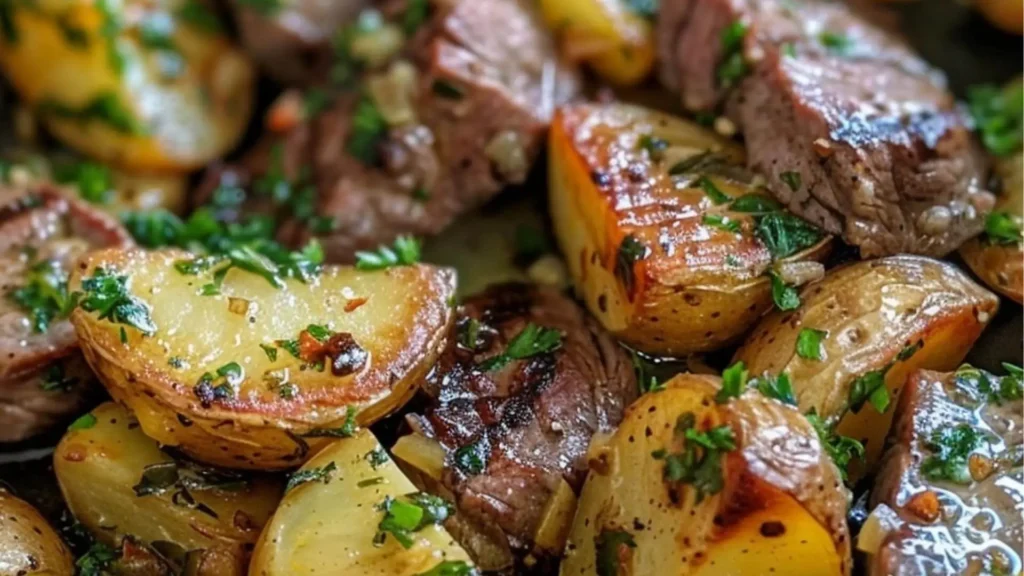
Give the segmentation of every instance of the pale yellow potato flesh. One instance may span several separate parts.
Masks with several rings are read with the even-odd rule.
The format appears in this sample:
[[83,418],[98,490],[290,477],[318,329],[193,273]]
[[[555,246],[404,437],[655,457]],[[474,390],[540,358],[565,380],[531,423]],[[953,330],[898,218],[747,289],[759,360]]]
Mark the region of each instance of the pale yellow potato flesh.
[[[99,541],[116,548],[124,537],[129,536],[147,543],[170,542],[187,551],[203,551],[203,555],[232,568],[231,574],[243,575],[249,551],[280,500],[284,484],[280,479],[261,475],[249,475],[243,487],[226,490],[189,490],[196,506],[184,506],[175,488],[160,494],[138,496],[132,488],[141,483],[146,467],[175,461],[172,457],[160,449],[156,441],[146,437],[129,411],[114,402],[107,402],[91,411],[96,423],[90,427],[69,430],[61,440],[54,453],[54,470],[65,500],[74,516]],[[199,509],[200,505],[213,514]]]
[[[231,150],[242,136],[253,108],[256,75],[254,67],[223,31],[204,30],[177,16],[187,0],[107,2],[113,15],[104,14],[100,2],[81,0],[50,0],[37,3],[36,8],[13,2],[10,8],[16,40],[0,38],[0,66],[24,102],[36,109],[51,132],[62,142],[91,157],[136,169],[180,172],[195,169]],[[132,130],[100,119],[75,117],[56,110],[52,104],[80,111],[104,95],[117,103],[118,115],[127,117],[138,126]],[[165,18],[171,20],[169,39],[175,50],[158,50],[142,40],[144,27],[163,26]],[[84,39],[78,44],[69,40],[67,30],[73,30]]]
[[[157,329],[151,337],[78,308],[71,316],[87,360],[113,397],[132,409],[146,434],[207,463],[235,468],[278,469],[298,466],[328,440],[303,436],[344,425],[350,409],[358,412],[358,423],[365,426],[400,408],[414,392],[417,381],[429,369],[443,345],[451,318],[455,279],[453,271],[424,265],[406,266],[371,272],[330,265],[307,283],[290,278],[278,289],[261,276],[234,268],[226,274],[219,296],[200,295],[201,286],[213,282],[212,269],[193,277],[176,271],[174,264],[193,256],[180,251],[108,250],[91,254],[70,280],[74,289],[97,268],[129,277],[130,291],[148,306]],[[297,339],[310,324],[325,325],[335,333],[347,333],[368,356],[354,372],[335,376],[330,366],[318,371],[280,346],[280,341]],[[202,402],[195,389],[203,375],[234,361],[245,373],[232,388],[234,396]],[[276,349],[273,360],[263,346]],[[123,327],[127,342],[120,341]]]
[[361,430],[354,436],[331,443],[303,466],[299,472],[328,467],[333,463],[336,469],[327,483],[313,481],[298,485],[287,493],[264,532],[255,550],[249,572],[250,576],[376,576],[412,576],[426,572],[445,560],[469,562],[468,555],[441,526],[431,525],[413,534],[414,544],[406,550],[390,535],[379,547],[372,542],[385,512],[375,509],[387,497],[396,497],[414,493],[418,490],[389,458],[375,466],[367,455],[383,449],[370,431]]
[[[802,289],[800,307],[792,312],[774,311],[760,322],[733,358],[744,362],[751,375],[788,373],[801,412],[813,411],[836,425],[836,432],[863,442],[866,452],[864,460],[851,463],[850,474],[854,481],[878,462],[901,387],[910,373],[917,369],[952,370],[958,366],[998,308],[998,299],[948,262],[907,255],[854,263],[830,271],[822,281]],[[892,363],[884,378],[891,400],[886,412],[881,414],[868,402],[856,414],[848,410],[850,390],[856,378],[884,368]],[[822,360],[803,358],[797,354],[797,339],[803,328],[825,331],[821,346]],[[896,356],[917,345],[918,350],[902,362]]]
[[68,576],[74,573],[74,558],[57,533],[34,507],[0,488],[0,574],[5,575],[46,576]]
[[[845,523],[846,494],[836,471],[807,421],[792,408],[752,392],[718,405],[714,399],[720,382],[714,377],[684,374],[669,381],[663,391],[646,394],[629,407],[621,425],[611,437],[590,447],[591,470],[582,492],[561,569],[561,576],[593,576],[598,574],[597,543],[603,530],[626,532],[635,546],[619,548],[617,574],[688,576],[734,574],[743,576],[776,574],[825,575],[848,574],[851,567],[849,537]],[[695,490],[688,483],[673,487],[664,477],[664,461],[651,455],[656,451],[678,448],[677,418],[688,412],[693,413],[701,431],[727,424],[736,438],[736,449],[721,456],[723,489],[698,501]]]

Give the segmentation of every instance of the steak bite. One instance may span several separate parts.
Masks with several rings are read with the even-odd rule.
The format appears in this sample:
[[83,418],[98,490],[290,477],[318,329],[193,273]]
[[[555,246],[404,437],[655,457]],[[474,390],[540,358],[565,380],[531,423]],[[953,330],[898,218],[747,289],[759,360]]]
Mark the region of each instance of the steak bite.
[[501,568],[510,555],[533,552],[533,542],[547,503],[563,482],[578,493],[587,472],[586,452],[593,433],[610,431],[620,422],[625,408],[638,394],[634,370],[626,353],[580,307],[553,289],[517,284],[495,286],[463,303],[447,349],[423,386],[434,402],[424,415],[408,417],[416,432],[440,441],[446,455],[441,482],[454,495],[462,525],[455,533],[484,569]]
[[67,288],[67,275],[78,258],[92,248],[131,244],[130,238],[116,220],[79,199],[62,194],[50,186],[34,184],[30,187],[0,186],[0,288],[4,296],[0,300],[0,420],[6,424],[0,429],[0,442],[19,441],[42,431],[82,408],[93,379],[79,352],[75,331],[66,317],[75,303]]
[[910,377],[900,397],[886,453],[871,496],[873,511],[860,536],[858,547],[870,554],[869,575],[1018,574],[1022,569],[1021,551],[1024,546],[1024,494],[1022,468],[1024,461],[1024,406],[1021,399],[1021,375],[1018,371],[1002,378],[967,366],[954,373],[917,372]]
[[[351,260],[355,251],[375,248],[403,234],[430,235],[440,232],[460,214],[484,203],[507,185],[522,183],[539,153],[555,107],[573,98],[581,87],[575,70],[559,60],[552,39],[528,0],[459,0],[433,3],[431,14],[414,30],[399,27],[415,3],[391,3],[378,11],[364,12],[349,31],[340,33],[351,49],[338,52],[331,76],[339,81],[349,76],[355,82],[346,88],[333,85],[302,95],[286,93],[268,113],[268,128],[274,133],[232,172],[243,182],[249,180],[257,192],[291,208],[291,223],[283,227],[282,242],[299,245],[318,235],[330,261]],[[395,46],[393,52],[355,58],[361,37],[385,30],[404,30],[407,42]],[[293,192],[283,197],[276,194],[282,180]],[[310,96],[319,95],[319,105],[311,109]],[[213,174],[208,188],[220,182],[220,174]]]
[[749,166],[767,177],[772,193],[796,214],[855,245],[865,258],[906,252],[942,256],[981,231],[995,197],[985,189],[986,167],[981,151],[971,132],[971,122],[946,88],[944,78],[913,53],[901,40],[861,18],[843,3],[820,0],[664,0],[657,29],[663,82],[680,91],[688,109],[708,111],[720,106],[746,138]]

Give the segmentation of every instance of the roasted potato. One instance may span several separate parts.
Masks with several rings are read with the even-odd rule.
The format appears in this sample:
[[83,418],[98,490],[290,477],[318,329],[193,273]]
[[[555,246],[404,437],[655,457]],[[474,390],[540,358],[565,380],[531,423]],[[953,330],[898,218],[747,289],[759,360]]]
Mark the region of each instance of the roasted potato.
[[[584,104],[566,107],[556,113],[550,137],[550,207],[555,231],[580,297],[608,330],[631,346],[650,353],[680,356],[719,348],[740,337],[772,304],[769,273],[775,257],[822,272],[823,268],[812,260],[825,256],[830,241],[790,215],[780,212],[770,198],[760,195],[741,166],[744,156],[740,147],[683,120],[633,106]],[[784,218],[803,227],[805,241],[794,253],[772,252],[759,237],[760,222]],[[731,210],[741,198],[746,210],[756,208],[771,212],[765,216]]]
[[752,391],[721,404],[716,402],[719,386],[718,377],[683,374],[666,383],[665,390],[645,395],[628,408],[622,424],[610,438],[596,438],[591,445],[590,473],[581,495],[561,572],[563,576],[618,574],[652,575],[739,574],[750,576],[763,574],[826,575],[848,574],[851,568],[849,536],[845,522],[847,495],[834,465],[825,453],[813,428],[798,411]]
[[[369,431],[360,430],[351,437],[338,440],[326,447],[292,475],[288,491],[257,544],[249,572],[253,576],[332,575],[361,576],[411,576],[429,573],[442,576],[450,572],[429,572],[445,562],[470,566],[468,556],[438,524],[419,519],[412,523],[417,525],[399,534],[388,528],[389,505],[416,493],[416,488],[402,473]],[[430,499],[431,506],[405,505],[406,511],[426,517],[430,507],[443,507],[445,515],[452,513],[443,500]],[[398,537],[407,538],[406,546],[399,542]],[[468,574],[454,571],[450,574]]]
[[[998,239],[983,233],[981,237],[973,239],[960,248],[960,255],[974,273],[993,289],[1019,303],[1024,303],[1024,242],[1010,238]],[[1024,152],[1019,152],[1014,155],[997,161],[996,170],[1003,179],[1003,194],[991,219],[1008,218],[1020,228],[1024,219]]]
[[803,413],[812,410],[835,427],[835,433],[861,441],[866,449],[864,461],[850,466],[853,480],[876,464],[892,420],[892,408],[909,373],[918,369],[951,370],[959,364],[996,311],[999,300],[952,265],[923,257],[905,255],[854,263],[830,271],[823,281],[803,288],[800,307],[792,312],[775,311],[763,319],[736,353],[735,360],[743,361],[751,376],[788,374],[798,406]]
[[36,509],[26,502],[15,497],[3,489],[0,489],[0,574],[7,576],[69,576],[74,573],[74,558],[59,536]]
[[[366,426],[403,405],[442,347],[450,320],[455,277],[452,271],[423,265],[396,267],[376,272],[329,266],[306,282],[272,275],[262,257],[238,254],[243,270],[226,261],[204,268],[203,260],[181,251],[110,250],[92,253],[71,278],[71,286],[86,293],[71,318],[87,360],[113,397],[131,408],[146,434],[203,462],[236,468],[279,469],[298,466],[330,437],[356,422]],[[119,318],[115,306],[102,318],[102,297],[114,298],[131,313]],[[95,302],[101,311],[88,311]]]
[[652,23],[632,9],[629,2],[622,0],[541,0],[539,4],[546,24],[559,38],[563,54],[571,60],[586,62],[602,79],[614,84],[626,86],[640,83],[651,73],[655,58],[655,43]]
[[[64,143],[89,156],[138,170],[187,171],[199,167],[233,148],[244,131],[253,107],[255,68],[229,40],[202,2],[184,0],[97,2],[82,0],[56,0],[36,3],[9,3],[0,39],[0,67],[24,101],[35,109],[51,132]],[[200,25],[196,13],[205,10],[207,14]]]
[[1024,34],[1024,1],[1020,0],[974,0],[974,5],[993,25],[1009,33],[1020,35]]
[[98,541],[115,548],[128,536],[146,543],[169,543],[185,551],[198,554],[197,564],[226,568],[218,574],[243,574],[248,555],[280,499],[283,486],[279,479],[216,470],[176,459],[160,450],[158,443],[145,435],[130,412],[113,402],[107,402],[77,421],[62,438],[54,453],[54,470],[66,502],[77,520],[89,530]]

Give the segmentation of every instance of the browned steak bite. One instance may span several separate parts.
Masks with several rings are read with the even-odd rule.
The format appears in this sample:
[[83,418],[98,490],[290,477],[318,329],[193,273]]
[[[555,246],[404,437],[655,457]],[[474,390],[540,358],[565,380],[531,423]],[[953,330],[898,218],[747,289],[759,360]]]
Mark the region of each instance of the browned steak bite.
[[[309,194],[292,224],[284,227],[282,242],[302,245],[311,235],[318,235],[331,261],[350,260],[356,250],[373,249],[403,234],[425,236],[440,232],[460,214],[485,202],[507,185],[523,182],[540,151],[554,108],[575,96],[580,89],[576,71],[559,60],[552,40],[529,0],[455,0],[434,3],[414,31],[403,27],[415,2],[395,3],[386,10],[362,13],[354,29],[342,34],[350,44],[333,65],[332,77],[339,81],[352,74],[352,85],[345,89],[331,85],[306,94],[305,101],[296,93],[284,95],[268,114],[268,127],[276,132],[242,164],[257,193],[275,197],[280,179],[290,186],[292,209],[299,194]],[[366,34],[381,34],[383,29],[408,39],[373,62],[354,56]],[[310,114],[310,95],[319,94],[319,109]]]
[[859,537],[858,547],[870,553],[869,573],[875,575],[923,576],[973,574],[1020,574],[1022,569],[1021,551],[1024,547],[1024,405],[1019,372],[1001,377],[966,366],[953,374],[919,371],[911,376],[901,394],[890,437],[891,446],[884,458],[872,495],[873,511]]
[[684,104],[692,110],[713,110],[720,105],[746,138],[749,166],[768,177],[771,190],[791,211],[860,248],[863,258],[907,252],[941,257],[980,231],[995,199],[985,188],[985,164],[967,118],[945,86],[944,78],[913,53],[902,41],[851,12],[844,3],[821,0],[663,0],[657,31],[664,83],[681,91]]
[[563,481],[578,493],[587,472],[586,452],[593,433],[612,430],[638,391],[629,356],[579,306],[553,289],[511,283],[494,287],[463,303],[447,349],[426,382],[425,388],[436,402],[423,416],[410,416],[410,422],[421,434],[438,439],[447,454],[442,482],[455,496],[460,518],[477,529],[455,532],[485,568],[501,567],[500,554],[486,554],[480,550],[499,550],[518,554],[529,553],[545,506]]
[[305,85],[320,79],[328,70],[331,54],[331,37],[341,26],[352,21],[363,8],[371,4],[370,0],[286,0],[282,2],[254,2],[243,0],[230,0],[244,48],[261,67],[275,79],[286,84]]
[[0,443],[21,440],[41,431],[82,408],[82,403],[91,388],[92,376],[79,353],[74,329],[66,318],[74,302],[67,288],[67,275],[77,259],[90,248],[130,243],[130,238],[115,219],[76,198],[65,196],[46,184],[29,187],[0,186],[0,352],[0,423]]

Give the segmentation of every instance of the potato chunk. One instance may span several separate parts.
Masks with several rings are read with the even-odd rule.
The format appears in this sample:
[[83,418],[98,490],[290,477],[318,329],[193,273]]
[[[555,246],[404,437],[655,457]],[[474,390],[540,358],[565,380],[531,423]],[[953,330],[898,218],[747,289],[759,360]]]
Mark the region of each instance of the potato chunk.
[[[1018,303],[1024,303],[1024,240],[1018,238],[1015,242],[1011,235],[994,238],[984,233],[981,237],[970,240],[960,248],[960,255],[974,273],[990,287]],[[1019,152],[1011,157],[1000,159],[995,164],[997,173],[1003,178],[1004,195],[1000,199],[995,211],[988,219],[995,220],[994,229],[999,230],[1002,224],[1013,223],[1005,233],[1012,234],[1012,227],[1016,226],[1018,231],[1024,219],[1024,157],[1024,152]]]
[[127,536],[147,543],[166,542],[198,555],[196,563],[230,567],[228,574],[243,575],[249,552],[280,499],[283,483],[273,478],[233,472],[224,472],[175,459],[160,449],[156,441],[144,435],[131,413],[113,402],[107,402],[77,421],[62,439],[54,453],[54,470],[66,502],[77,520],[99,541],[116,549]]
[[[256,77],[254,66],[230,41],[204,2],[183,0],[155,2],[128,0],[121,2],[8,2],[0,35],[0,67],[24,101],[36,110],[52,133],[64,143],[92,157],[136,169],[183,171],[195,169],[231,150],[241,137],[251,115]],[[201,12],[206,15],[200,25],[195,15]]]
[[872,261],[859,262],[830,271],[824,280],[802,290],[800,308],[791,312],[774,311],[761,321],[734,357],[744,362],[752,376],[788,374],[800,411],[813,411],[835,426],[838,434],[859,440],[866,448],[865,462],[850,467],[853,480],[876,463],[892,420],[892,409],[908,374],[917,369],[949,370],[957,367],[998,308],[998,299],[950,264],[919,256],[894,256]]
[[43,576],[66,576],[74,573],[73,557],[59,536],[35,508],[0,488],[0,574],[8,575]]
[[775,257],[799,261],[824,257],[830,242],[811,228],[795,250],[771,250],[758,238],[759,218],[769,211],[772,219],[788,218],[769,197],[758,194],[749,174],[742,168],[743,152],[736,145],[680,119],[636,107],[617,104],[569,106],[557,112],[550,135],[550,206],[555,231],[581,299],[610,332],[633,347],[656,354],[679,355],[719,348],[739,337],[772,304],[768,273]]
[[[630,407],[619,429],[608,439],[591,445],[591,470],[580,499],[561,572],[562,576],[586,576],[600,574],[673,575],[848,574],[851,566],[849,540],[845,520],[847,494],[834,467],[808,421],[794,409],[752,391],[720,405],[715,401],[719,386],[717,377],[683,374],[668,382],[664,391],[644,395]],[[695,447],[698,460],[687,460],[686,453]],[[714,449],[704,447],[709,440]]]
[[451,316],[454,275],[450,270],[420,265],[369,272],[330,265],[307,281],[269,277],[232,266],[224,276],[221,265],[181,272],[197,263],[189,253],[174,251],[109,250],[92,254],[71,279],[74,290],[90,284],[82,304],[103,294],[96,279],[123,286],[120,302],[144,318],[129,317],[151,334],[96,312],[78,308],[71,317],[87,360],[114,398],[131,407],[146,434],[207,463],[238,468],[277,469],[297,466],[329,438],[357,422],[366,426],[401,406],[413,394],[416,382],[432,364],[444,342]]
[[[255,551],[250,571],[252,576],[330,576],[343,574],[347,576],[413,576],[423,574],[443,563],[471,566],[467,555],[441,526],[421,518],[415,522],[418,526],[405,534],[408,546],[403,545],[391,530],[381,530],[382,522],[390,515],[385,509],[394,501],[406,502],[405,511],[425,516],[437,513],[407,502],[415,502],[416,488],[401,472],[369,431],[361,430],[352,437],[339,440],[329,445],[292,475],[291,487],[265,530]],[[419,501],[445,509],[444,515],[451,510],[440,500]]]

